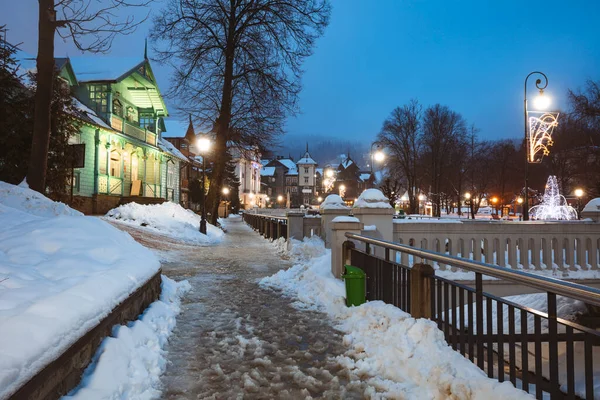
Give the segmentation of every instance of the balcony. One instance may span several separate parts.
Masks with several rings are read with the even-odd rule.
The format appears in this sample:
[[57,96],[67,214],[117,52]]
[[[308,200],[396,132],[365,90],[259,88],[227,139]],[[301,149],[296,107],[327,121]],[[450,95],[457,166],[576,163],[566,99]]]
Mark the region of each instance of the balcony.
[[135,125],[128,122],[122,118],[114,114],[111,114],[111,127],[118,131],[154,146],[158,145],[157,144],[157,135],[149,130],[141,128]]

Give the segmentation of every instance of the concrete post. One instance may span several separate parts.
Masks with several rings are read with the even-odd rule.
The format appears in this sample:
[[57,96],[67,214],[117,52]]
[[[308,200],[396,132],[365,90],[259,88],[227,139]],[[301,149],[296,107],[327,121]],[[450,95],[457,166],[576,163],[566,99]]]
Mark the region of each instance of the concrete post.
[[304,213],[298,212],[287,212],[288,224],[288,240],[290,239],[303,240],[304,232],[303,225]]
[[363,225],[358,219],[354,218],[354,219],[341,222],[332,221],[330,225],[331,229],[331,269],[333,276],[340,279],[344,271],[345,256],[343,250],[343,245],[346,240],[345,233],[348,232],[358,234],[360,234],[363,227]]
[[[375,230],[363,230],[362,235],[392,242],[394,241],[393,232],[393,216],[394,210],[390,208],[354,208],[353,213],[365,227],[375,227]],[[385,257],[385,249],[375,246],[374,247],[376,256],[383,258]],[[394,259],[394,254],[391,254],[392,260]]]
[[431,318],[431,280],[435,273],[433,267],[427,264],[414,264],[411,269],[410,282],[410,295],[411,299],[410,308],[410,313],[413,318]]
[[321,211],[321,217],[322,237],[325,243],[325,248],[331,248],[331,221],[339,216],[348,216],[350,212],[350,207],[345,207],[347,208],[333,209],[323,208]]

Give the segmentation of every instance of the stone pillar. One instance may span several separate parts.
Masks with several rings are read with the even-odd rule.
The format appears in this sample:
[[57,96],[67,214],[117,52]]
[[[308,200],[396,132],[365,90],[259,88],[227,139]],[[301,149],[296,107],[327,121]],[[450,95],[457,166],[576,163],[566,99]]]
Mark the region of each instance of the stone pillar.
[[363,225],[357,218],[347,218],[346,220],[341,222],[333,221],[330,223],[331,237],[331,269],[333,276],[340,279],[344,271],[345,257],[343,253],[343,243],[348,239],[344,236],[346,232],[360,234],[363,227]]
[[331,221],[339,216],[348,216],[350,212],[350,207],[343,209],[333,209],[323,208],[321,211],[321,221],[322,237],[325,243],[325,248],[331,248]]
[[288,240],[290,239],[303,240],[304,232],[303,225],[304,213],[300,212],[288,212],[286,216],[287,216],[288,220]]
[[[362,230],[363,235],[386,241],[393,242],[393,216],[394,210],[391,208],[354,208],[353,211],[355,217],[357,217],[364,227],[375,227],[375,230]],[[385,250],[380,247],[374,246],[376,256],[383,258],[385,257]]]

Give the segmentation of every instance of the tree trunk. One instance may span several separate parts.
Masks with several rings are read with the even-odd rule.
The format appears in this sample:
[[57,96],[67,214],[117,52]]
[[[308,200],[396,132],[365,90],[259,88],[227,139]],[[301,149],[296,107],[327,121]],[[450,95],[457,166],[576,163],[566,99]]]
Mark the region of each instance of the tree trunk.
[[27,182],[30,188],[44,194],[47,165],[47,158],[50,138],[51,118],[51,105],[53,89],[54,59],[54,51],[55,13],[53,0],[39,0],[39,21],[37,65],[37,86],[35,96],[34,122],[32,144],[27,176]]

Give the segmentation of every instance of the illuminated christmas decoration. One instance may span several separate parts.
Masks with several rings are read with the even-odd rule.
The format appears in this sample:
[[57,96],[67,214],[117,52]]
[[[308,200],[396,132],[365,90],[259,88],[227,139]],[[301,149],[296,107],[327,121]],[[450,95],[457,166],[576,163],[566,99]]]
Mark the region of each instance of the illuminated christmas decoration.
[[335,171],[332,169],[327,169],[325,172],[325,176],[323,180],[323,188],[325,193],[330,193],[334,186],[335,180],[336,182]]
[[560,194],[556,176],[549,176],[544,193],[543,200],[541,204],[533,207],[529,210],[530,214],[533,219],[544,220],[574,220],[578,219],[577,211],[572,207],[568,205],[565,198]]
[[[528,112],[529,132],[527,147],[528,151],[528,163],[541,163],[543,156],[549,155],[549,147],[553,145],[552,136],[552,131],[558,124],[558,119],[559,113],[541,112]],[[537,116],[531,114],[538,114]]]

